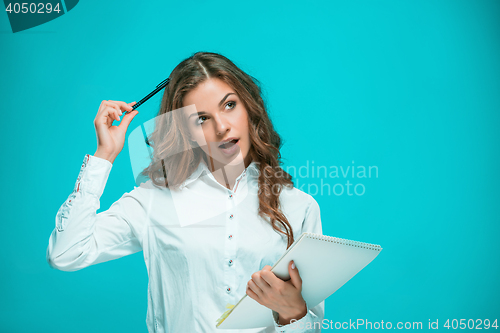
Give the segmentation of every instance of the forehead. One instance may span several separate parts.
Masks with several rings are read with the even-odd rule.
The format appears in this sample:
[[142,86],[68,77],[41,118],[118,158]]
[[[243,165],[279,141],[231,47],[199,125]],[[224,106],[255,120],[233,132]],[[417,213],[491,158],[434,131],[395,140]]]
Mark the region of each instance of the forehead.
[[225,95],[229,93],[237,93],[230,86],[223,81],[216,78],[208,79],[200,84],[194,89],[185,95],[183,102],[184,106],[192,104],[196,104],[196,107],[200,110],[205,107],[209,108],[218,106],[218,104]]

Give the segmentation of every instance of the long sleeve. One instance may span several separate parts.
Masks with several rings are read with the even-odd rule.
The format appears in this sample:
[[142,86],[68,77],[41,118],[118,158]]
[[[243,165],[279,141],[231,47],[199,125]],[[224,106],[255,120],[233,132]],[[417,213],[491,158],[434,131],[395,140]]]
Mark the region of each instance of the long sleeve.
[[96,214],[96,212],[100,207],[100,198],[104,190],[112,165],[109,161],[87,154],[84,159],[74,190],[59,209],[56,216],[55,227],[50,237],[46,255],[47,261],[52,268],[64,271],[75,271],[93,265],[115,259],[138,252],[142,250],[142,237],[149,214],[148,199],[149,192],[141,186],[125,194],[106,211]]
[[[285,333],[316,333],[321,332],[321,325],[324,318],[325,308],[325,302],[324,300],[312,308],[311,309],[307,303],[307,314],[303,317],[286,325],[278,325],[279,315],[277,312],[273,311],[274,324],[276,332]],[[302,233],[307,232],[314,233],[322,235],[322,226],[320,214],[320,208],[315,199],[311,196],[311,200],[306,212],[302,227]],[[300,273],[300,267],[298,267],[299,271]]]
[[324,316],[325,306],[325,302],[324,300],[311,309],[306,303],[307,309],[307,314],[303,317],[298,320],[292,320],[290,324],[284,325],[278,325],[279,317],[277,312],[273,311],[273,315],[275,328],[276,332],[283,333],[316,333],[321,332],[321,326]]

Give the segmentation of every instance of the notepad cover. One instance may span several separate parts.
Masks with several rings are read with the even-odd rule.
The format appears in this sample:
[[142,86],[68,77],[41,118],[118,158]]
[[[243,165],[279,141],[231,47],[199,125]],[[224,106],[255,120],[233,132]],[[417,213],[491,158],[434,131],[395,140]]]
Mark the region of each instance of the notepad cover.
[[[284,280],[289,280],[288,265],[290,261],[294,260],[302,280],[302,296],[310,309],[317,305],[331,295],[366,266],[379,254],[382,248],[378,245],[305,232],[301,235],[273,266],[271,270],[277,276]],[[242,329],[274,326],[272,310],[262,305],[245,294],[222,322],[216,326],[220,329]]]

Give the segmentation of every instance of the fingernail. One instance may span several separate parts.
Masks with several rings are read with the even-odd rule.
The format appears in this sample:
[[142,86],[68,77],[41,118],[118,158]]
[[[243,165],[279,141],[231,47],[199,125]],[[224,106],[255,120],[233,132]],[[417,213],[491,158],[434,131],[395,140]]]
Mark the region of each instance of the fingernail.
[[292,269],[295,269],[295,266],[294,261],[291,266]]
[[121,116],[122,115],[122,111],[120,111],[119,115]]

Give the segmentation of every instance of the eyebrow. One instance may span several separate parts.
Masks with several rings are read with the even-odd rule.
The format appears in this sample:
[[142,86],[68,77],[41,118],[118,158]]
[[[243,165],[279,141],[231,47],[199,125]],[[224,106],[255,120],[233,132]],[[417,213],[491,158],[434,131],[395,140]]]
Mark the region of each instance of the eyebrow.
[[[219,108],[222,105],[229,95],[234,94],[236,93],[229,93],[225,95],[223,99],[219,102]],[[200,115],[207,112],[203,111],[200,111],[195,113],[194,113],[189,116],[188,118],[189,120],[192,116],[196,115]]]

